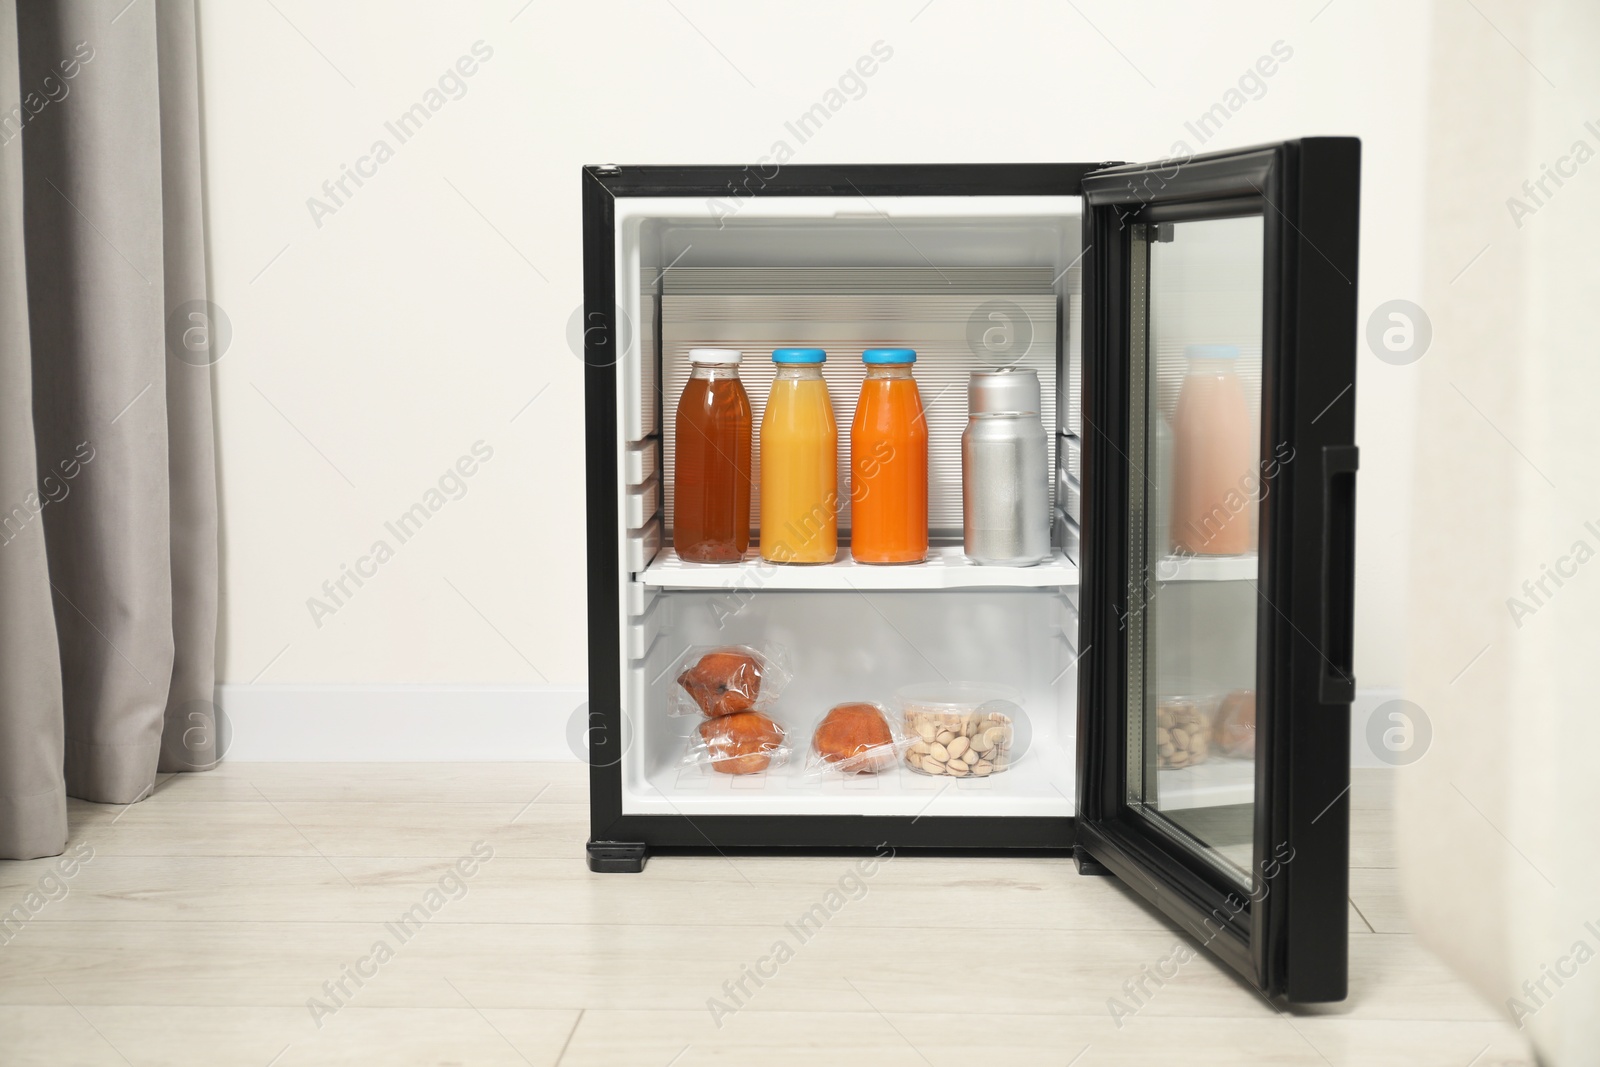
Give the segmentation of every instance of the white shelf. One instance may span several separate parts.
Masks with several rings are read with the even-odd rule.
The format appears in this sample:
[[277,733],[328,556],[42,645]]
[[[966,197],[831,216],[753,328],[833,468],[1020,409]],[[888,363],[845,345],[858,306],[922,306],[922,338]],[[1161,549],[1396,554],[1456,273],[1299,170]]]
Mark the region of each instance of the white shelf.
[[1156,582],[1206,582],[1256,580],[1260,564],[1256,553],[1230,556],[1165,556],[1152,567]]
[[1163,812],[1251,803],[1255,795],[1255,761],[1213,757],[1204,762],[1180,769],[1163,768],[1158,771],[1157,809]]
[[738,564],[702,564],[683,562],[671,549],[660,551],[639,577],[645,586],[672,589],[753,590],[846,590],[867,591],[988,588],[992,589],[1077,587],[1078,567],[1058,552],[1050,559],[1030,567],[976,565],[966,560],[959,545],[933,548],[927,561],[919,564],[891,565],[864,565],[851,560],[847,549],[842,549],[834,564],[784,565],[762,561],[754,549]]
[[625,782],[623,804],[626,814],[715,815],[861,815],[911,817],[986,816],[1073,816],[1075,763],[1071,749],[1050,744],[1038,746],[1007,771],[982,778],[959,779],[921,775],[900,764],[877,775],[809,779],[805,773],[805,741],[787,766],[758,774],[739,776],[723,775],[702,767],[683,767],[673,763],[655,768],[643,782]]

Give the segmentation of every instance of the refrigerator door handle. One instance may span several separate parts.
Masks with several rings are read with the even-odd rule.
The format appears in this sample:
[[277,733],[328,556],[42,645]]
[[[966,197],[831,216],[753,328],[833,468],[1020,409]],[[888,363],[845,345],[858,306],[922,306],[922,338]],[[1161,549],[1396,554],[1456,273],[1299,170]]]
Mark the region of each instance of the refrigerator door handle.
[[1326,705],[1349,705],[1356,695],[1353,668],[1353,626],[1355,523],[1355,478],[1359,463],[1359,448],[1351,444],[1323,447],[1323,516],[1321,573],[1322,629],[1320,640],[1323,667],[1320,684],[1320,701]]

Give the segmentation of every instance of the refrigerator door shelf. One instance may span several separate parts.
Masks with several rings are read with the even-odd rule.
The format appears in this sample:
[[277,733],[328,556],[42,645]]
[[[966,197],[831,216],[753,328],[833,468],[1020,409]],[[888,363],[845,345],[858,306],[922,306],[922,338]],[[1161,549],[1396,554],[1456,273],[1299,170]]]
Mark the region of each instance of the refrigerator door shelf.
[[841,549],[839,560],[829,565],[783,565],[762,561],[754,549],[737,565],[686,564],[670,549],[660,552],[637,579],[645,585],[667,589],[706,589],[751,592],[762,590],[837,590],[848,591],[1057,588],[1074,587],[1078,584],[1078,567],[1058,551],[1049,560],[1027,567],[979,565],[966,560],[960,546],[933,547],[928,560],[921,564],[888,566],[859,564],[849,558],[848,549]]
[[1178,808],[1192,809],[1251,804],[1255,795],[1255,761],[1215,757],[1207,761],[1182,768],[1161,768],[1158,772],[1158,791],[1164,802]]
[[1225,556],[1173,555],[1164,556],[1153,565],[1153,576],[1156,584],[1175,582],[1191,582],[1256,581],[1258,576],[1258,556],[1253,553]]

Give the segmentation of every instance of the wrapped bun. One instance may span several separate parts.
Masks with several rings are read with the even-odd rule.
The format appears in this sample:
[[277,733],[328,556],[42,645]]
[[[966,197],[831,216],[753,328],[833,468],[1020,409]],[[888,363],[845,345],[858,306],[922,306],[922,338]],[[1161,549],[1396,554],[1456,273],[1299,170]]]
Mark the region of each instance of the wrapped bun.
[[673,665],[677,672],[668,695],[668,715],[688,717],[718,717],[752,710],[766,711],[774,704],[791,676],[784,651],[778,645],[759,649],[742,645],[696,646],[688,648]]
[[711,718],[700,724],[698,732],[704,747],[704,757],[718,773],[738,775],[757,773],[767,770],[776,758],[781,763],[786,755],[785,732],[774,720],[761,712],[740,711]]
[[1247,759],[1255,757],[1256,741],[1256,693],[1252,690],[1237,690],[1228,694],[1224,700],[1214,722],[1213,741],[1225,756]]
[[813,750],[822,760],[843,770],[859,773],[876,773],[895,763],[894,737],[883,709],[873,703],[856,702],[837,705],[831,709],[819,724],[813,736]]

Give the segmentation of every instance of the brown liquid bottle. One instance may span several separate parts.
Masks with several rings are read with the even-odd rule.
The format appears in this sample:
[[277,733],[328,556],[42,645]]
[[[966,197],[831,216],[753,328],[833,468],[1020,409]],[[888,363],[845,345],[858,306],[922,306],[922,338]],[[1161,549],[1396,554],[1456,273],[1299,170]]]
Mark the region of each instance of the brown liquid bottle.
[[680,559],[691,562],[718,563],[739,561],[749,547],[753,410],[738,373],[739,351],[723,349],[691,349],[692,372],[678,403],[675,431],[675,487],[673,545]]

